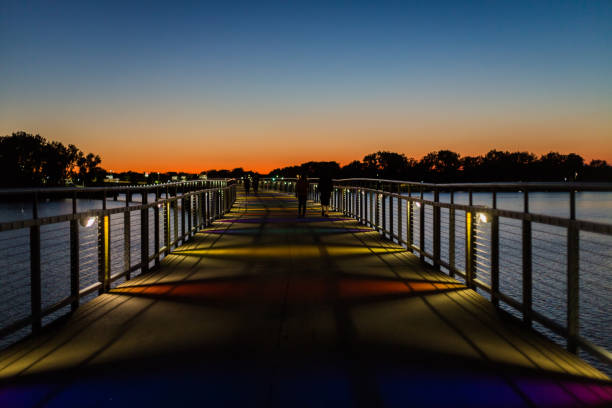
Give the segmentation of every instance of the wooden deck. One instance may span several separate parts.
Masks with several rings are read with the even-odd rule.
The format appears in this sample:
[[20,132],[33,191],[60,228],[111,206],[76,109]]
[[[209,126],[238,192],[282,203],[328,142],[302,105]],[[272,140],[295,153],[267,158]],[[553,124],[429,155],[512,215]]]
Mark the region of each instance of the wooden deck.
[[612,403],[612,384],[606,376],[553,343],[503,316],[486,300],[454,279],[420,264],[418,258],[369,229],[336,213],[324,219],[313,204],[306,218],[297,218],[297,204],[292,196],[265,192],[255,196],[240,195],[231,213],[164,259],[159,270],[132,280],[82,306],[69,319],[0,353],[0,406],[178,406],[307,407],[350,406],[435,407],[607,406]]

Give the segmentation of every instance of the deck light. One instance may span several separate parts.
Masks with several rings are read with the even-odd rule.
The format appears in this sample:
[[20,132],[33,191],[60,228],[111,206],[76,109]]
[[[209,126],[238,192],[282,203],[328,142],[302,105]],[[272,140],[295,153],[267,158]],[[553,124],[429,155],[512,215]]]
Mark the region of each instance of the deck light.
[[88,216],[84,216],[79,219],[79,221],[80,225],[86,228],[89,227],[91,227],[95,222],[97,217],[93,216],[87,217]]
[[488,218],[486,214],[484,213],[477,213],[477,218],[478,222],[486,223],[488,222]]
[[415,202],[416,207],[420,208],[421,207],[421,203],[418,201]]

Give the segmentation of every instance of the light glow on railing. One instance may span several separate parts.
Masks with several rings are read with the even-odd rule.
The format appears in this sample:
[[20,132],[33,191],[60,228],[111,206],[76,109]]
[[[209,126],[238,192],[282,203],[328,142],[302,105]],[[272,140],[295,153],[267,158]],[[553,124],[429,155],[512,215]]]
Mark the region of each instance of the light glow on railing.
[[486,223],[488,222],[488,218],[486,214],[484,213],[477,213],[477,218],[478,222]]
[[80,225],[87,228],[87,227],[91,227],[95,222],[97,218],[98,217],[92,216],[90,217],[81,217],[79,220]]
[[421,207],[421,203],[417,201],[415,203],[416,207],[420,208]]

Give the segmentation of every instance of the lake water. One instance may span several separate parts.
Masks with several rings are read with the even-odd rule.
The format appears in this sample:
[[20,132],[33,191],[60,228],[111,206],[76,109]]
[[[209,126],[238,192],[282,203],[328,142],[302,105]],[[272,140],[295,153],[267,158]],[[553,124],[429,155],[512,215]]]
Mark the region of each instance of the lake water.
[[[612,350],[612,248],[612,236],[580,232],[580,332],[582,336],[596,344]],[[566,268],[567,236],[564,228],[532,223],[533,250],[533,309],[564,326],[566,321]],[[2,327],[30,314],[29,257],[29,229],[0,232],[0,322]],[[42,282],[43,309],[69,295],[69,222],[41,226]],[[500,291],[518,301],[522,302],[521,221],[503,218],[500,221]],[[97,227],[79,227],[80,283],[81,289],[96,282],[98,277]],[[586,192],[576,194],[576,213],[577,219],[612,224],[612,193]],[[530,193],[529,212],[562,217],[569,217],[569,193]],[[120,213],[111,215],[111,274],[124,270],[124,215]],[[490,238],[490,223],[480,222],[477,226],[476,242],[479,253],[477,259],[477,278],[490,284],[490,262],[488,258],[488,245]],[[455,264],[460,271],[465,269],[465,212],[455,211]],[[31,219],[32,208],[30,203],[0,202],[0,222]],[[140,210],[130,215],[130,265],[139,264],[141,243]],[[42,201],[39,206],[39,217],[72,213],[72,200]],[[523,196],[519,193],[497,193],[497,208],[522,212]],[[441,210],[441,258],[448,262],[449,217],[447,208]],[[433,253],[432,208],[425,206],[425,251]],[[78,212],[102,208],[101,200],[80,200],[78,204]],[[491,206],[492,198],[490,193],[473,193],[474,205]],[[419,246],[419,211],[413,211],[413,244]],[[398,231],[398,210],[403,212],[402,222],[406,222],[406,201],[399,209],[395,200],[393,221],[394,231]],[[149,245],[150,255],[154,250],[153,234],[154,211],[149,209]],[[120,196],[118,201],[107,200],[107,208],[125,207],[124,197]],[[468,204],[468,193],[455,193],[454,203]],[[25,333],[27,329],[1,341],[0,346],[8,344]],[[536,324],[535,327],[562,343],[560,339]],[[49,321],[66,312],[65,308],[44,320]],[[440,194],[441,202],[450,202],[449,194]],[[402,228],[402,238],[407,241],[405,224]],[[520,317],[514,309],[502,305],[508,311]],[[424,199],[432,201],[433,196],[426,194]],[[174,235],[174,227],[171,221],[171,234]],[[155,201],[152,194],[148,202]],[[391,219],[387,213],[387,226]]]

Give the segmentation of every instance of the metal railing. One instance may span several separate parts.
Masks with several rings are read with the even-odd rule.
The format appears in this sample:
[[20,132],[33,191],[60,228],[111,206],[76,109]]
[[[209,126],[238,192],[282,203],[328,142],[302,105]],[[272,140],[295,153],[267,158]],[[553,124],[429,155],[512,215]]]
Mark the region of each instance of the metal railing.
[[[576,192],[612,192],[612,183],[510,183],[432,184],[373,179],[336,179],[331,198],[331,207],[371,227],[419,256],[421,260],[465,282],[468,287],[481,291],[496,306],[553,339],[565,341],[568,350],[577,354],[581,349],[612,368],[612,354],[603,344],[609,348],[612,337],[609,311],[612,306],[612,224],[576,219]],[[539,215],[530,211],[530,197],[539,192],[565,193],[567,201],[567,216]],[[264,188],[293,193],[295,179],[271,180],[262,180]],[[498,208],[498,198],[508,192],[519,198],[522,211]],[[318,201],[317,183],[311,183],[309,199]],[[475,197],[482,199],[483,193],[488,196],[488,205],[475,205]],[[459,196],[468,202],[462,204],[455,202]]]
[[[236,198],[236,185],[230,180],[210,180],[131,187],[75,188],[0,190],[2,202],[26,202],[31,206],[32,216],[25,219],[0,223],[0,334],[4,346],[32,332],[37,332],[45,325],[78,308],[82,299],[105,293],[114,285],[129,279],[136,272],[145,273],[159,265],[161,259],[177,247],[189,241],[192,235],[229,211]],[[55,198],[71,200],[72,211],[67,214],[39,217],[40,201]],[[77,212],[79,199],[101,199],[102,208]],[[119,203],[119,196],[124,196],[125,206]],[[108,208],[109,203],[115,203],[112,208]]]

